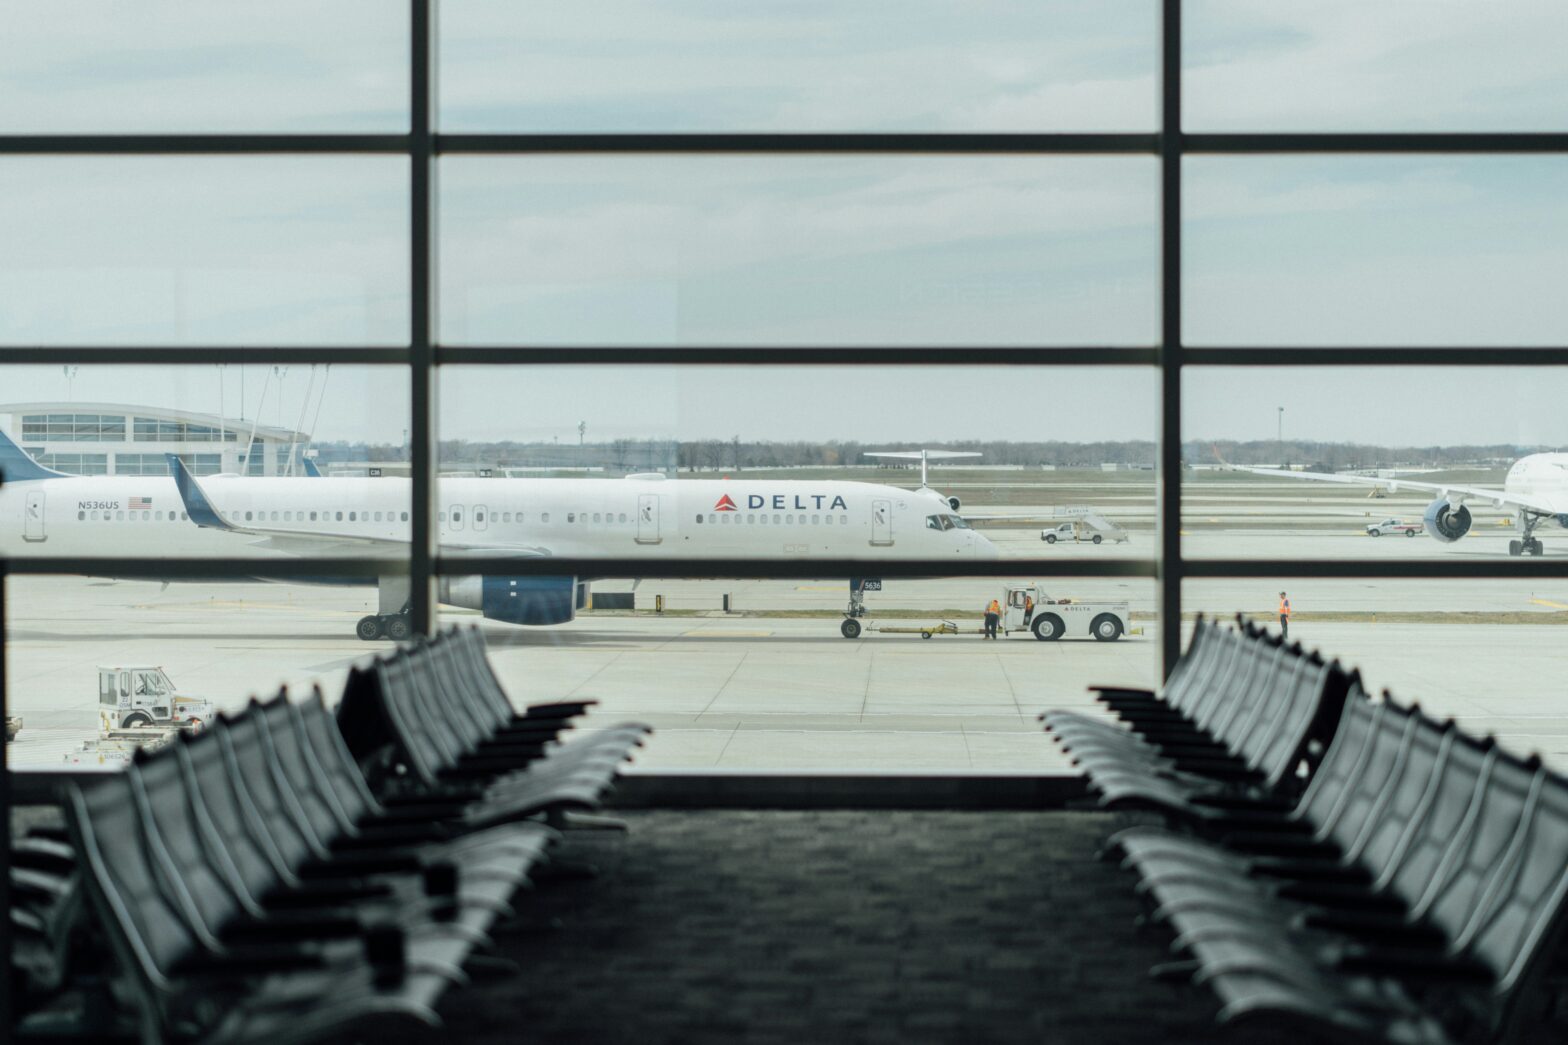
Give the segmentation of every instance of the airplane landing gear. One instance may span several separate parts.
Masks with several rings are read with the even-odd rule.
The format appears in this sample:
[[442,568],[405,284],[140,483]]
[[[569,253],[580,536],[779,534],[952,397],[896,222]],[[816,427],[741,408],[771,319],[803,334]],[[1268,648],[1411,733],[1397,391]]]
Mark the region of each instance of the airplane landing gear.
[[1544,548],[1540,540],[1532,537],[1533,531],[1540,521],[1539,517],[1528,515],[1521,513],[1520,523],[1523,529],[1523,538],[1509,541],[1509,556],[1525,555],[1540,556],[1544,554]]
[[373,641],[384,638],[394,641],[405,641],[413,635],[406,609],[400,613],[384,615],[367,615],[359,620],[355,628],[357,637],[364,641]]

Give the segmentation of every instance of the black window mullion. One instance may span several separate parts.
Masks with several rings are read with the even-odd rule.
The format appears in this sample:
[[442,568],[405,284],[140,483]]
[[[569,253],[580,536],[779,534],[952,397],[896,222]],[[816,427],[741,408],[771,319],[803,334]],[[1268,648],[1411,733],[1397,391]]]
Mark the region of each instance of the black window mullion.
[[410,502],[411,522],[409,615],[415,634],[433,634],[436,618],[432,586],[435,525],[436,458],[433,286],[434,167],[432,58],[434,43],[431,0],[411,0],[410,109],[409,161],[410,167],[410,329],[408,365],[410,370]]
[[1159,631],[1159,679],[1167,677],[1180,656],[1183,564],[1180,533],[1182,445],[1181,250],[1181,0],[1164,0],[1162,20],[1161,117],[1160,152],[1161,174],[1161,329],[1160,362],[1161,383],[1158,457],[1157,534],[1158,538],[1157,623]]

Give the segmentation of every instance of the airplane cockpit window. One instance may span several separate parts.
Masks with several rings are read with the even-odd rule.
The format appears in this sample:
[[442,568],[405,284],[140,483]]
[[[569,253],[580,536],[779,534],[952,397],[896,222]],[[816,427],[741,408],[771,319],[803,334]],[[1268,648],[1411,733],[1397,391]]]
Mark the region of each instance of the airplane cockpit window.
[[971,529],[970,524],[962,517],[957,515],[949,516],[953,528],[960,529]]
[[927,517],[926,521],[928,528],[943,531],[956,527],[952,516],[942,515],[933,515]]

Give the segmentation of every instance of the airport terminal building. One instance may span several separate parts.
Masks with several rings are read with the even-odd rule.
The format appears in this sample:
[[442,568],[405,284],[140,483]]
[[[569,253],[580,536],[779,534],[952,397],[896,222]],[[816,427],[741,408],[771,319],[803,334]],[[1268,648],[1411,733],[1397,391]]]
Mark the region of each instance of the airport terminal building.
[[102,402],[26,402],[0,405],[0,424],[44,467],[75,475],[169,475],[166,453],[179,455],[196,476],[224,473],[263,476],[304,475],[303,456],[310,438],[307,434],[245,420],[175,409]]

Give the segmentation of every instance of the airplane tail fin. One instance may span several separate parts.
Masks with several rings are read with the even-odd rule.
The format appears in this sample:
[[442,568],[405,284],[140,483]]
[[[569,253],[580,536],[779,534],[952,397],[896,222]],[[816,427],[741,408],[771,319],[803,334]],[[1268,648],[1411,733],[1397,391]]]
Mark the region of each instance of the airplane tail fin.
[[54,478],[67,478],[66,474],[43,467],[35,461],[4,431],[0,429],[0,481],[11,483]]
[[323,478],[322,474],[313,459],[308,457],[303,459],[304,470],[307,477],[314,478]]

